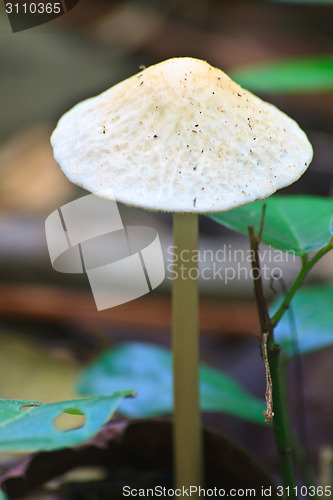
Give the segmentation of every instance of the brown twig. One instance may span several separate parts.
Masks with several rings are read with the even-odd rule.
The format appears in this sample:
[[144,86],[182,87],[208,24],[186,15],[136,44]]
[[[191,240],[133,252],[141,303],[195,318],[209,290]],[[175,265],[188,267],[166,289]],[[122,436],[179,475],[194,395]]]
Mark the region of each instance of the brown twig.
[[266,332],[262,334],[261,350],[264,363],[266,378],[266,388],[265,393],[266,409],[262,414],[266,415],[265,422],[269,424],[272,420],[274,415],[273,408],[273,396],[272,394],[273,388],[271,376],[269,363],[267,351],[267,345],[268,333]]
[[250,241],[252,261],[251,263],[252,267],[252,272],[254,284],[254,288],[256,301],[259,314],[259,318],[261,327],[261,333],[268,332],[270,335],[271,331],[270,318],[269,316],[267,302],[264,293],[262,281],[261,276],[261,270],[259,252],[259,245],[260,241],[258,236],[255,233],[254,228],[255,227],[251,226],[248,228]]
[[268,424],[272,421],[274,414],[273,410],[272,383],[267,351],[267,344],[268,340],[272,340],[273,333],[267,303],[264,292],[261,276],[261,271],[259,251],[259,246],[262,236],[264,224],[266,205],[263,205],[262,216],[258,234],[255,234],[254,226],[250,226],[248,229],[251,249],[252,261],[251,263],[253,276],[255,296],[258,310],[261,329],[261,351],[264,363],[266,380],[266,389],[265,393],[266,409],[263,413],[267,416],[265,420]]
[[248,228],[249,234],[252,258],[252,269],[254,284],[255,295],[261,328],[261,350],[264,363],[266,379],[266,389],[265,393],[266,405],[266,410],[262,413],[266,416],[265,420],[268,424],[273,420],[273,427],[278,454],[283,486],[290,491],[290,499],[296,499],[295,490],[295,482],[291,449],[290,440],[291,429],[287,414],[286,403],[281,387],[279,357],[280,347],[275,344],[273,332],[273,325],[269,315],[267,302],[264,293],[261,275],[261,270],[259,252],[259,246],[263,232],[265,212],[265,207],[264,205],[259,232],[256,236],[253,226]]

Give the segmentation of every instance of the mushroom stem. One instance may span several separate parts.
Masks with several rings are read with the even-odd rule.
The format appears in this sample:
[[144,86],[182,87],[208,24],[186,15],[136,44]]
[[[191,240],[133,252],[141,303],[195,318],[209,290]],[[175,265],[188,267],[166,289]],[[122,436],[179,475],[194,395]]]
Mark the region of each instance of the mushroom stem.
[[173,362],[174,384],[174,433],[175,483],[178,488],[202,485],[203,477],[203,455],[201,419],[199,395],[199,332],[198,305],[199,301],[198,286],[198,271],[196,259],[193,258],[198,248],[198,215],[175,213],[173,217],[174,235],[174,267],[173,296]]

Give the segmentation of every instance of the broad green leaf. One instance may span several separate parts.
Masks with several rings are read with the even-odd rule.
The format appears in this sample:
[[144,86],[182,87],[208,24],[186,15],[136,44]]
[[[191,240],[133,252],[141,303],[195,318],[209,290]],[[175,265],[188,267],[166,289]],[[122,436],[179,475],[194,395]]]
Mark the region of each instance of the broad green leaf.
[[[77,445],[84,442],[94,436],[105,423],[109,420],[120,403],[125,397],[134,396],[133,391],[119,391],[107,396],[65,401],[54,403],[44,403],[33,401],[0,399],[0,452],[35,452],[41,450],[53,450]],[[57,429],[53,421],[63,413],[79,414],[85,416],[85,422],[81,427],[64,431]]]
[[[125,415],[133,417],[147,417],[172,413],[173,409],[172,382],[172,356],[170,351],[164,348],[144,343],[122,343],[101,356],[83,372],[77,387],[80,394],[102,395],[112,391],[114,387],[125,387],[129,384],[136,390],[136,399],[129,404],[125,400],[120,404],[119,411]],[[201,410],[206,411],[218,411],[223,412],[258,423],[263,423],[262,411],[264,410],[264,401],[258,399],[249,394],[241,385],[230,377],[201,364],[200,374]]]
[[248,204],[227,212],[211,215],[209,217],[225,226],[248,236],[248,226],[254,225],[258,233],[262,216],[263,205],[266,204],[266,210],[264,226],[262,237],[262,243],[285,252],[291,252],[297,255],[303,255],[318,250],[327,244],[332,234],[333,206],[333,199],[310,196],[286,196],[276,195],[263,200]]
[[299,93],[325,91],[333,89],[333,56],[322,55],[314,57],[274,61],[244,67],[236,68],[230,72],[231,78],[244,87],[256,92]]
[[[296,294],[291,303],[291,309],[295,319],[296,327],[294,332],[287,310],[278,324],[274,332],[276,342],[282,346],[283,352],[286,356],[291,357],[297,354],[305,354],[328,346],[333,344],[333,285],[325,286],[313,286],[300,289]],[[270,306],[270,311],[274,314],[282,301],[282,297],[280,297]]]

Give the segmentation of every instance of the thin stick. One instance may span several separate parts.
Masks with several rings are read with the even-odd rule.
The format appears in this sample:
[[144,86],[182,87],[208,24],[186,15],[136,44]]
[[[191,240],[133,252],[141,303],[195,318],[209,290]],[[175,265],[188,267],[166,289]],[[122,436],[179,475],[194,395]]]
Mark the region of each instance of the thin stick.
[[280,374],[280,365],[279,361],[280,347],[275,344],[271,319],[268,312],[267,302],[264,294],[261,271],[259,252],[259,246],[263,228],[264,210],[258,235],[256,235],[253,226],[248,228],[249,234],[250,244],[252,252],[252,268],[255,294],[261,327],[262,339],[261,348],[264,362],[266,377],[266,390],[265,394],[266,402],[266,422],[273,422],[274,435],[279,458],[280,471],[284,488],[289,488],[289,500],[296,500],[294,469],[290,443],[291,427],[287,415],[286,403],[281,385]]
[[173,310],[173,360],[174,382],[174,446],[175,468],[175,483],[178,488],[202,485],[203,477],[202,452],[202,434],[199,395],[199,376],[198,371],[199,365],[198,274],[197,263],[192,259],[198,247],[198,216],[194,214],[174,214],[174,253]]
[[265,393],[266,409],[264,413],[266,415],[265,422],[270,423],[274,417],[273,406],[273,388],[268,357],[267,350],[267,345],[268,333],[263,333],[262,336],[261,350],[264,363],[266,378],[266,389]]

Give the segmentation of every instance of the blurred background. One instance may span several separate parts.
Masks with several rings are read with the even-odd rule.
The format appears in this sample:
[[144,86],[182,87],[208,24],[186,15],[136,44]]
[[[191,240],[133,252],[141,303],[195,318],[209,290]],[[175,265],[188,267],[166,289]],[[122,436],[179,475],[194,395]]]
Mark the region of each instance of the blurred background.
[[[97,94],[147,66],[171,57],[188,56],[204,59],[223,70],[239,83],[293,117],[307,133],[315,152],[312,165],[299,181],[282,191],[289,194],[333,195],[333,8],[330,2],[249,0],[163,0],[148,1],[80,0],[77,6],[60,18],[29,30],[12,33],[2,3],[0,10],[0,397],[49,401],[75,397],[74,382],[80,369],[102,350],[125,340],[144,340],[170,347],[170,282],[166,281],[154,292],[133,302],[102,312],[97,311],[85,276],[57,274],[50,264],[44,230],[45,218],[63,204],[84,194],[67,180],[54,160],[49,141],[50,135],[61,115],[79,101]],[[259,329],[251,282],[246,280],[232,280],[226,285],[215,279],[201,283],[201,324],[202,360],[232,375],[256,396],[263,397],[266,388],[258,341]],[[299,394],[304,392],[306,416],[295,423],[307,438],[311,459],[318,472],[320,453],[332,443],[333,392],[327,390],[327,382],[332,376],[332,348],[304,356],[302,363],[302,380],[292,366],[289,381],[292,409],[299,410]],[[205,415],[205,422],[227,434],[250,450],[276,473],[276,459],[270,430],[223,415]],[[247,238],[225,229],[202,216],[200,247],[217,249],[227,242],[233,248],[248,248]],[[156,227],[164,247],[172,243],[171,220],[167,214],[152,215],[139,210],[121,207],[123,221]],[[328,254],[311,273],[310,281],[320,283],[333,281],[332,255]],[[298,261],[283,263],[285,283],[290,283],[300,267]],[[275,295],[266,283],[268,297]]]

